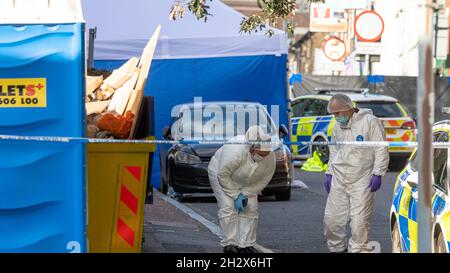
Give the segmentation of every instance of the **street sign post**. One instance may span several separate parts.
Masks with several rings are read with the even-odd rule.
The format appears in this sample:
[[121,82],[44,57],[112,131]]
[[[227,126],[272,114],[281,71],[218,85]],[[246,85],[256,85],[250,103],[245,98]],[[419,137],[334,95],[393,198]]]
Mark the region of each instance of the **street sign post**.
[[377,56],[381,55],[381,38],[384,31],[384,22],[382,18],[378,13],[373,10],[367,10],[360,13],[356,18],[354,24],[354,28],[355,34],[357,38],[356,47],[356,54],[363,55],[365,56],[365,71],[366,75],[371,74],[371,59],[370,55],[374,55]]

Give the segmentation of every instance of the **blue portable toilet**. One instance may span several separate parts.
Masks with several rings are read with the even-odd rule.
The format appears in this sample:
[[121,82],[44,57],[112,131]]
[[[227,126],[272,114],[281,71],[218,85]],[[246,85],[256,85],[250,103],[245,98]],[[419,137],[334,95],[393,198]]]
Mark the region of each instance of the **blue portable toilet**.
[[[85,112],[84,107],[85,85],[85,68],[84,47],[85,27],[80,0],[0,0],[0,135],[64,137],[85,137]],[[0,140],[0,252],[86,252],[85,150],[82,143]]]

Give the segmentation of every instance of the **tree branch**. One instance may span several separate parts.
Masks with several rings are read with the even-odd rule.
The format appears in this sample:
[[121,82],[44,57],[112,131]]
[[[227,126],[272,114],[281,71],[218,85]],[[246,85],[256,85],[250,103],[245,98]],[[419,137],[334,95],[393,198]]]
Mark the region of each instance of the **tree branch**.
[[[258,0],[258,4],[261,8],[263,12],[256,14],[252,14],[251,16],[243,18],[240,24],[240,33],[249,33],[247,34],[255,33],[259,31],[266,30],[266,35],[272,36],[275,32],[267,26],[266,22],[275,27],[277,26],[277,20],[285,20],[295,15],[295,13],[297,6],[296,0]],[[170,12],[170,18],[174,20],[178,18],[182,18],[184,14],[184,9],[181,3],[182,1],[188,7],[189,11],[195,15],[197,19],[207,21],[208,16],[212,16],[209,12],[209,7],[208,3],[214,0],[181,0],[175,2]],[[288,35],[292,35],[295,27],[289,22],[286,26]],[[326,0],[303,0],[310,3],[324,3]]]

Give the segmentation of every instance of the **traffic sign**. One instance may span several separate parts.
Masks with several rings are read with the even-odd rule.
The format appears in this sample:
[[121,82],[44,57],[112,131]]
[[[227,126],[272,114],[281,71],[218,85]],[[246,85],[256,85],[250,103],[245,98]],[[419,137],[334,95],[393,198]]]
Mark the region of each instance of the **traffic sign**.
[[376,42],[380,40],[382,35],[384,31],[384,22],[381,16],[376,12],[372,10],[366,10],[361,13],[356,17],[354,25],[355,33],[359,41],[364,42]]
[[356,54],[369,55],[381,55],[381,43],[379,42],[357,42],[356,45]]
[[344,42],[340,38],[333,36],[331,36],[323,42],[323,48],[322,48],[324,53],[327,58],[333,61],[337,61],[342,59],[345,56],[346,52],[346,46]]

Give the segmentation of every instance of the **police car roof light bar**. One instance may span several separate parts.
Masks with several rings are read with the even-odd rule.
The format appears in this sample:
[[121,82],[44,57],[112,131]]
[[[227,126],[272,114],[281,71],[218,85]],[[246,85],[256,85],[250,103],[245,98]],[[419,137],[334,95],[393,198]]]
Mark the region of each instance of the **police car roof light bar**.
[[366,88],[315,88],[314,90],[318,92],[318,94],[326,94],[342,92],[343,93],[355,93],[359,94],[368,93],[370,89]]

